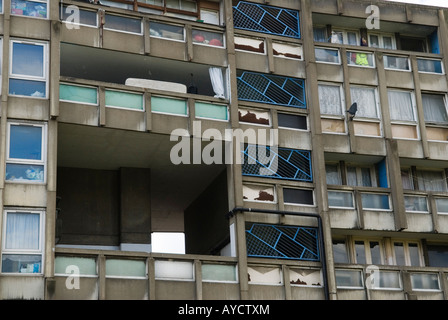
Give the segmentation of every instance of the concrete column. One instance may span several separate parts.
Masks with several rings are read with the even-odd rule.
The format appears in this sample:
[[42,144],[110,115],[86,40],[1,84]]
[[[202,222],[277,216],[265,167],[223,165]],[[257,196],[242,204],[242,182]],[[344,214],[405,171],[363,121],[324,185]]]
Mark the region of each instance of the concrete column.
[[303,48],[306,65],[306,84],[307,106],[309,113],[309,119],[313,149],[312,152],[312,159],[315,189],[315,195],[318,211],[322,218],[322,224],[324,239],[324,244],[326,255],[321,258],[326,259],[327,269],[327,282],[329,295],[329,299],[337,299],[336,288],[336,282],[334,270],[334,266],[331,229],[328,208],[325,162],[323,147],[323,138],[321,126],[318,92],[318,87],[317,68],[315,58],[313,36],[313,25],[311,7],[311,0],[301,0],[301,5],[302,21],[301,25],[302,31],[302,36],[305,40],[303,44]]

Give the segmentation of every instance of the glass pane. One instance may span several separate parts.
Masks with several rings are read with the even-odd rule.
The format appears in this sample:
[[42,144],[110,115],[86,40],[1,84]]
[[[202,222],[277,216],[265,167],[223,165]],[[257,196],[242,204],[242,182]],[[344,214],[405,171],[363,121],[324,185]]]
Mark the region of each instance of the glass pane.
[[448,267],[448,246],[446,245],[427,245],[427,248],[429,264],[428,266],[435,267]]
[[348,44],[351,45],[358,45],[357,38],[357,34],[353,32],[347,32]]
[[368,67],[372,67],[374,66],[373,61],[373,54],[369,53],[359,52],[348,52],[347,50],[347,63],[350,65],[355,66]]
[[328,196],[329,206],[332,207],[354,208],[353,201],[353,194],[350,192],[346,192],[328,191]]
[[185,115],[187,114],[187,101],[185,100],[176,99],[160,97],[156,97],[152,96],[151,99],[151,111],[156,112],[171,113]]
[[274,202],[275,198],[274,195],[274,187],[261,186],[249,185],[243,185],[243,198],[244,200],[255,201],[263,201]]
[[134,260],[116,259],[106,259],[106,276],[110,276],[133,277],[146,277],[146,265],[145,261]]
[[81,275],[97,275],[96,266],[96,262],[95,258],[76,257],[56,256],[55,259],[55,274],[71,274],[75,272],[75,269]]
[[356,167],[347,167],[347,184],[350,186],[358,186],[357,175],[356,171]]
[[35,213],[9,212],[8,211],[6,221],[5,249],[20,250],[40,250],[40,214]]
[[342,180],[338,169],[338,165],[333,165],[327,164],[325,165],[326,173],[326,178],[327,184],[341,185],[342,184]]
[[417,173],[418,184],[419,190],[424,191],[445,191],[447,187],[446,182],[443,171],[431,170],[418,170]]
[[355,241],[355,245],[356,261],[357,264],[366,264],[366,256],[364,244],[364,241]]
[[272,43],[273,49],[273,54],[276,56],[295,59],[301,59],[302,57],[302,47],[297,45],[286,44],[274,42]]
[[337,287],[349,287],[362,288],[363,286],[361,271],[347,270],[335,270]]
[[371,187],[372,185],[371,177],[370,168],[361,168],[361,186],[364,186]]
[[[64,6],[62,11],[61,12],[62,17],[61,18],[62,21],[67,21],[67,22],[85,25],[93,26],[97,26],[97,13],[94,11],[83,10],[78,8],[77,9],[79,13],[78,17],[72,7]],[[75,20],[75,17],[80,19],[78,21]]]
[[389,69],[404,70],[410,70],[409,59],[406,57],[388,56],[384,56],[384,67]]
[[424,118],[426,122],[442,123],[448,123],[448,117],[446,108],[445,103],[445,96],[440,94],[422,94],[422,101],[424,114]]
[[223,105],[219,105],[207,103],[197,102],[195,104],[195,113],[196,117],[200,117],[207,118],[223,120],[228,120],[228,113],[227,106]]
[[143,110],[143,94],[138,94],[127,92],[115,91],[109,90],[105,90],[105,102],[106,106],[113,107],[117,107],[129,109],[139,110]]
[[313,200],[313,194],[312,190],[295,189],[285,188],[283,190],[284,202],[287,203],[301,204],[308,205],[313,205],[314,201]]
[[431,274],[417,273],[413,273],[415,274],[411,274],[411,278],[412,288],[415,290],[440,290],[440,288],[438,278],[438,274]]
[[437,211],[439,213],[448,213],[448,198],[436,198],[435,201],[436,201]]
[[339,63],[339,51],[337,50],[319,48],[315,48],[315,53],[316,61],[324,62],[329,63]]
[[10,125],[9,150],[9,159],[17,159],[38,160],[42,160],[42,132],[43,128],[39,126],[19,125],[14,125]]
[[394,271],[376,271],[374,277],[379,277],[379,281],[377,281],[377,278],[374,279],[373,286],[374,288],[393,289],[399,289],[401,288],[400,281],[400,276],[398,272]]
[[404,248],[403,243],[399,242],[395,242],[394,244],[394,248],[396,264],[399,265],[403,266],[406,265],[405,259]]
[[97,92],[97,88],[80,86],[75,85],[63,84],[61,82],[59,92],[60,96],[59,99],[65,101],[69,101],[85,103],[93,104],[97,105],[98,103]]
[[11,3],[11,14],[16,15],[20,15],[32,17],[46,18],[47,16],[47,5],[46,3],[30,1],[18,0],[12,0]]
[[16,79],[10,78],[9,81],[9,95],[17,95],[44,98],[46,97],[46,82],[42,81],[24,80],[20,79]]
[[383,36],[383,48],[386,49],[393,49],[393,45],[392,38],[387,36]]
[[340,88],[339,86],[323,85],[318,85],[319,102],[321,114],[330,115],[338,115],[342,116],[342,101]]
[[437,73],[441,74],[443,73],[442,64],[441,60],[418,59],[417,59],[418,69],[418,71],[423,72]]
[[193,43],[200,44],[205,44],[213,46],[223,47],[223,35],[219,33],[200,30],[192,30],[193,42]]
[[32,255],[10,254],[2,254],[2,273],[41,273],[42,258],[41,255]]
[[142,33],[141,26],[141,20],[137,19],[119,16],[106,14],[105,19],[105,23],[104,27],[108,29],[112,29],[116,30],[123,31],[140,34]]
[[155,260],[155,277],[159,279],[174,279],[193,280],[193,264],[190,262],[177,261],[173,261]]
[[251,38],[245,37],[236,36],[234,37],[235,49],[259,53],[265,53],[265,50],[264,39]]
[[370,252],[372,263],[372,264],[379,265],[377,264],[382,264],[381,255],[381,248],[379,242],[371,241],[369,242],[370,248]]
[[325,27],[320,28],[316,27],[314,27],[313,30],[314,41],[321,42],[327,42],[326,29]]
[[359,106],[357,113],[357,117],[373,118],[377,119],[378,117],[375,89],[371,88],[351,87],[350,90],[352,103],[356,102]]
[[426,197],[406,196],[405,197],[405,203],[406,211],[413,212],[411,211],[428,212],[427,199]]
[[278,118],[278,126],[280,127],[293,128],[298,129],[307,130],[307,120],[306,116],[291,115],[289,114],[279,113],[277,114]]
[[378,36],[374,35],[370,35],[369,37],[370,41],[370,44],[368,44],[372,47],[379,48],[379,40]]
[[184,28],[180,26],[171,25],[153,22],[151,22],[150,25],[150,35],[155,37],[159,37],[176,40],[180,40],[183,41],[184,39]]
[[389,199],[388,195],[379,194],[363,193],[361,194],[363,209],[386,209],[386,210],[390,209]]
[[418,244],[414,243],[409,243],[408,245],[410,260],[411,266],[420,266],[420,260],[419,249]]
[[402,91],[398,91],[388,90],[388,97],[389,105],[391,120],[415,121],[414,108],[413,109],[412,97],[410,92]]
[[44,77],[44,46],[34,44],[13,42],[13,47],[12,68],[11,73],[15,75],[23,75],[37,77]]
[[234,265],[212,264],[203,263],[202,266],[202,279],[210,281],[236,281],[236,269]]
[[44,182],[44,166],[42,165],[18,164],[8,163],[6,165],[6,175],[5,179],[8,181],[25,182],[29,181],[38,182]]
[[333,240],[333,248],[334,262],[337,263],[348,263],[348,257],[346,245],[344,241]]

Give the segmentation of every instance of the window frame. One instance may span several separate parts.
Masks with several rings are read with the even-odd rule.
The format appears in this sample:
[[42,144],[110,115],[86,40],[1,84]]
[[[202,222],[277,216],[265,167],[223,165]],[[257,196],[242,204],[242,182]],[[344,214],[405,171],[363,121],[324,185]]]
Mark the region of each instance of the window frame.
[[[410,59],[410,57],[408,56],[399,55],[395,54],[384,54],[383,57],[383,61],[384,69],[388,71],[408,72],[412,72],[412,67]],[[408,69],[393,68],[386,66],[385,60],[390,57],[393,58],[393,57],[398,58],[403,58],[407,60]]]
[[[328,47],[320,46],[315,46],[314,51],[315,49],[315,59],[316,63],[326,64],[337,65],[341,65],[341,54],[339,48]],[[320,60],[318,60],[316,54],[316,50],[323,50],[336,51],[337,53],[337,62],[331,62]]]
[[[330,37],[330,42],[336,44],[344,45],[359,46],[360,44],[360,34],[359,30],[353,29],[337,28],[337,27],[333,29],[332,30],[332,34]],[[338,42],[332,42],[332,39],[333,33],[337,34],[341,33],[342,35],[342,43]],[[356,44],[350,44],[348,41],[348,33],[354,33],[356,37]]]
[[372,57],[372,65],[368,65],[366,66],[362,65],[352,64],[347,61],[347,65],[350,67],[365,68],[375,69],[376,67],[375,54],[374,52],[358,50],[347,50],[346,53],[362,54],[371,55]]
[[[3,226],[2,230],[3,234],[2,239],[2,249],[0,263],[1,264],[0,271],[3,274],[12,274],[29,275],[44,274],[44,265],[45,261],[44,257],[45,220],[45,212],[43,209],[41,210],[25,208],[21,209],[15,208],[4,208],[3,213]],[[18,213],[39,214],[39,245],[38,249],[6,249],[7,219],[8,213]],[[41,255],[41,265],[39,273],[31,273],[9,272],[3,272],[3,255]]]
[[[40,184],[46,184],[47,176],[47,124],[45,123],[12,121],[8,121],[7,124],[6,154],[5,167],[5,172],[7,164],[17,164],[21,165],[26,164],[43,166],[44,173],[43,176],[43,181],[23,180],[16,181],[14,180],[7,180],[5,175],[5,182],[12,183]],[[41,137],[41,151],[42,159],[40,160],[27,159],[13,158],[10,157],[10,149],[11,127],[12,125],[25,126],[40,127],[42,128]]]
[[[404,266],[420,267],[424,267],[425,265],[424,260],[423,249],[420,241],[415,240],[397,239],[393,238],[392,240],[391,238],[391,244],[392,260],[394,265],[400,266],[402,266],[397,264],[397,260],[395,248],[395,243],[402,243],[403,245],[403,249],[405,264]],[[416,244],[417,246],[418,257],[419,261],[419,265],[417,266],[412,266],[411,261],[411,255],[409,249],[409,244]]]
[[436,61],[440,62],[441,68],[441,73],[437,72],[422,71],[418,69],[418,65],[417,67],[419,73],[429,74],[444,75],[445,75],[445,69],[443,61],[440,59],[433,58],[421,57],[417,57],[416,59],[418,64],[418,60],[423,60]]
[[[376,169],[374,165],[360,165],[356,164],[346,163],[344,170],[346,171],[347,183],[348,186],[355,187],[357,187],[378,188],[378,182]],[[372,185],[370,186],[364,186],[362,183],[362,169],[369,169],[370,179]],[[349,168],[355,168],[356,181],[356,185],[353,185],[349,184]]]
[[[407,90],[392,88],[388,88],[387,90],[388,96],[390,91],[410,93],[409,94],[411,101],[411,107],[413,114],[413,118],[415,119],[411,121],[409,120],[395,120],[390,117],[390,119],[391,125],[410,126],[415,127],[416,134],[416,138],[394,137],[394,139],[407,140],[411,140],[415,141],[421,139],[421,134],[419,126],[419,120],[416,101],[415,92],[412,90]],[[388,99],[389,105],[389,114],[390,114],[390,110],[392,107]],[[389,100],[389,95],[388,98]]]
[[368,265],[378,265],[373,263],[372,262],[372,255],[370,245],[371,242],[377,242],[379,246],[380,258],[381,262],[380,265],[385,265],[387,256],[386,253],[384,240],[380,238],[370,238],[354,237],[350,243],[352,247],[353,257],[354,260],[354,264],[362,264],[358,262],[356,247],[356,242],[363,242],[364,253],[366,259],[365,264]]
[[[390,50],[396,50],[397,48],[396,43],[396,39],[394,34],[390,33],[382,33],[372,32],[368,32],[367,36],[368,38],[368,47],[381,49]],[[385,48],[384,45],[384,37],[389,37],[391,38],[391,42],[392,48],[390,49]],[[378,37],[378,47],[373,46],[372,47],[370,38],[372,35]]]
[[98,12],[93,10],[89,10],[84,8],[79,8],[80,14],[82,10],[83,11],[93,13],[95,13],[96,20],[95,21],[95,25],[87,24],[79,22],[80,23],[69,22],[65,19],[64,18],[64,13],[66,13],[66,9],[71,6],[70,5],[66,5],[62,3],[60,5],[60,11],[59,18],[62,23],[72,26],[69,28],[68,26],[67,28],[75,29],[80,26],[85,27],[94,28],[98,28],[99,22]]
[[[439,92],[431,92],[423,91],[421,92],[422,98],[423,101],[423,95],[432,95],[441,96],[443,97],[444,107],[447,118],[448,119],[448,100],[447,93]],[[423,120],[425,124],[425,125],[436,126],[441,126],[443,127],[448,126],[448,120],[446,122],[442,122],[426,121],[424,118]],[[423,114],[425,109],[423,104],[422,102],[422,106]]]
[[[25,40],[15,38],[10,40],[10,44],[9,53],[10,56],[8,76],[8,83],[12,79],[24,80],[41,82],[45,82],[45,96],[43,97],[14,94],[8,93],[8,95],[22,97],[40,99],[48,99],[49,87],[49,61],[48,42],[39,41],[35,40]],[[12,70],[13,69],[14,57],[13,53],[14,49],[14,43],[17,43],[42,46],[43,50],[43,62],[42,60],[43,68],[43,73],[42,77],[25,75],[17,74],[19,75],[14,74]]]
[[[339,88],[340,96],[340,108],[341,114],[328,114],[322,113],[322,109],[320,107],[320,118],[326,120],[343,122],[343,132],[321,131],[325,134],[344,135],[348,135],[348,130],[347,126],[345,104],[346,104],[345,95],[343,84],[339,83],[323,82],[318,82],[318,96],[319,94],[319,90],[320,86],[330,86]],[[320,100],[319,103],[320,106]]]
[[109,31],[118,32],[127,34],[138,35],[143,35],[144,33],[144,26],[143,19],[141,18],[131,16],[127,16],[113,13],[108,13],[106,12],[103,18],[107,20],[107,15],[112,16],[128,19],[140,20],[140,31],[139,33],[135,32],[117,29],[109,28],[111,27],[106,27],[106,23],[104,24],[103,29]]
[[[50,7],[50,5],[51,1],[47,0],[26,0],[24,1],[31,2],[42,3],[46,4],[46,17],[40,17],[30,16],[15,14],[12,13],[12,5],[10,9],[10,14],[14,16],[30,18],[47,20],[49,19]],[[3,6],[2,9],[1,11],[3,11]]]

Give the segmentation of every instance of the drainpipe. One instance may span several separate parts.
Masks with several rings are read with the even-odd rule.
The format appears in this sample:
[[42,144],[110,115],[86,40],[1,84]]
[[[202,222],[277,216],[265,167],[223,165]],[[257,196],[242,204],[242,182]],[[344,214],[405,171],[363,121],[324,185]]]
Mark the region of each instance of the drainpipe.
[[230,211],[226,216],[228,218],[232,217],[235,212],[255,212],[272,214],[293,215],[312,217],[316,218],[318,222],[319,245],[320,253],[320,261],[322,265],[323,276],[324,288],[325,300],[329,300],[329,291],[327,279],[327,268],[325,256],[326,256],[325,251],[323,230],[322,227],[322,219],[320,215],[311,213],[293,212],[279,210],[259,209],[248,208],[240,207],[236,207]]

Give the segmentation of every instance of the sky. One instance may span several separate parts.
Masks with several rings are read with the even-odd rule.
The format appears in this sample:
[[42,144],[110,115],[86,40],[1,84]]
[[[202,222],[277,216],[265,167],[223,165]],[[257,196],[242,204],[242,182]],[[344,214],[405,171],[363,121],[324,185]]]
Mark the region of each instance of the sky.
[[447,7],[448,9],[448,1],[446,0],[387,0],[393,2],[409,3],[434,6],[443,7]]

